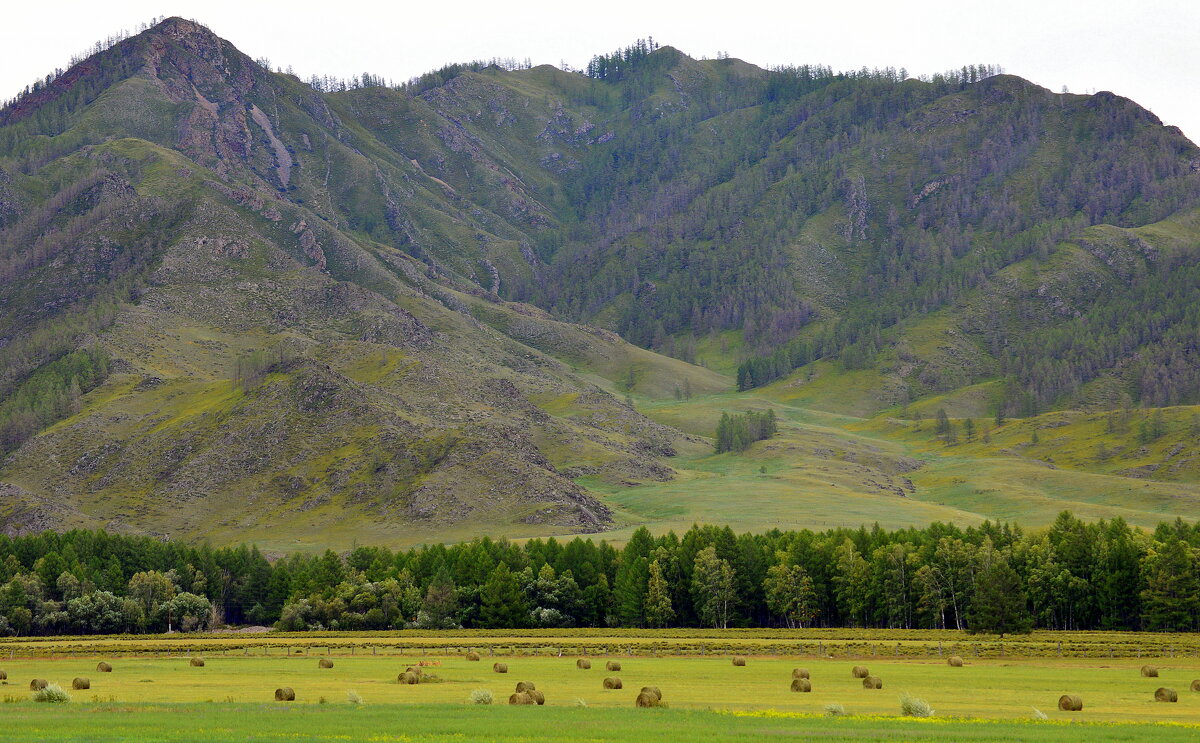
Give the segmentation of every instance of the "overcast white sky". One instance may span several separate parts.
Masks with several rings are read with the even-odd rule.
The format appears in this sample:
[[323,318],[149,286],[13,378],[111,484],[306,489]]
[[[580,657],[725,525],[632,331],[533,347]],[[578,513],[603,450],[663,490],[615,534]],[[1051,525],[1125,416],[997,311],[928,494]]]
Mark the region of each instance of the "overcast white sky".
[[324,73],[344,77],[367,71],[400,81],[451,61],[498,57],[530,58],[536,63],[583,65],[592,54],[611,50],[647,35],[697,57],[725,52],[758,65],[820,63],[839,69],[894,66],[914,74],[940,71],[975,62],[998,63],[1007,70],[1058,92],[1065,84],[1073,92],[1108,90],[1134,99],[1200,142],[1200,0],[892,0],[764,2],[760,0],[671,2],[607,0],[597,2],[474,0],[410,2],[231,0],[118,0],[107,2],[64,0],[52,3],[6,3],[0,35],[0,98],[6,99],[106,35],[158,16],[178,15],[199,20],[254,58],[265,57],[302,75]]

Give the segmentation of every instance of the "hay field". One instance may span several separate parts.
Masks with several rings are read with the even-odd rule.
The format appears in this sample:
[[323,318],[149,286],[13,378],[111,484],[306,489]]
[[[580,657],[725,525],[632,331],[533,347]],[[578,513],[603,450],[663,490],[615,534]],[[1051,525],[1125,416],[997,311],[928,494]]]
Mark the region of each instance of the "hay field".
[[[69,689],[74,676],[89,677],[92,688],[72,693],[76,702],[137,704],[214,702],[273,702],[275,688],[292,687],[298,705],[326,703],[344,705],[351,690],[367,705],[464,705],[473,689],[487,688],[501,704],[521,681],[533,682],[551,707],[574,707],[580,699],[590,708],[630,708],[641,686],[658,686],[672,709],[821,714],[827,704],[841,704],[850,715],[898,715],[898,697],[903,692],[927,700],[941,717],[977,717],[1015,720],[1032,718],[1036,707],[1051,719],[1111,722],[1179,722],[1200,724],[1200,692],[1189,691],[1192,680],[1200,678],[1200,659],[1156,660],[1160,676],[1142,677],[1138,660],[1031,659],[971,660],[958,669],[936,660],[841,659],[749,657],[744,667],[736,667],[728,656],[594,658],[590,669],[578,669],[575,657],[504,657],[508,674],[494,674],[489,656],[475,663],[460,656],[426,656],[427,670],[438,680],[412,685],[395,682],[413,658],[332,655],[333,669],[318,668],[318,656],[207,656],[204,667],[193,667],[187,658],[113,657],[113,673],[96,672],[98,657],[12,658],[0,662],[8,677],[0,695],[27,704],[29,680],[40,677]],[[1059,712],[1055,703],[1064,692],[1081,695],[1086,705],[1082,713]],[[809,693],[791,693],[792,668],[808,668],[813,690]],[[867,690],[850,671],[860,664],[882,680],[882,690]],[[1181,695],[1178,704],[1155,702],[1154,693],[1158,687],[1174,688]],[[623,690],[605,690],[602,682],[613,675],[622,679]],[[607,659],[621,662],[620,672],[605,670]]]

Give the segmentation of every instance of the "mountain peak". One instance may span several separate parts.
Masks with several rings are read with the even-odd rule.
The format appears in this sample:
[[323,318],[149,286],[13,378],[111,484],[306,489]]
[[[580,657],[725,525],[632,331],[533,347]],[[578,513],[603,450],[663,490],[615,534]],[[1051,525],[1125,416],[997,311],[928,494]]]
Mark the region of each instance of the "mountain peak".
[[199,34],[215,35],[205,26],[195,21],[173,16],[162,21],[150,29],[148,33],[161,33],[176,38],[182,38],[190,35]]

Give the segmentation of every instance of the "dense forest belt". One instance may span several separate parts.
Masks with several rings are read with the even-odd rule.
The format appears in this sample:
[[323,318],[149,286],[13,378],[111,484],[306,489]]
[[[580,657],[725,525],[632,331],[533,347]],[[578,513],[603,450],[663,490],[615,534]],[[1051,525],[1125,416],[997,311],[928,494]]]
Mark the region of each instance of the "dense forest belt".
[[474,651],[484,656],[695,656],[733,654],[770,656],[942,658],[957,655],[967,658],[1069,657],[1074,658],[1200,658],[1200,633],[1174,633],[1041,631],[1013,637],[975,635],[949,630],[816,629],[804,630],[674,630],[552,629],[532,631],[508,630],[474,630],[442,632],[288,633],[232,633],[141,636],[6,638],[0,645],[0,657],[131,655],[161,656],[198,654],[298,656],[458,656]]

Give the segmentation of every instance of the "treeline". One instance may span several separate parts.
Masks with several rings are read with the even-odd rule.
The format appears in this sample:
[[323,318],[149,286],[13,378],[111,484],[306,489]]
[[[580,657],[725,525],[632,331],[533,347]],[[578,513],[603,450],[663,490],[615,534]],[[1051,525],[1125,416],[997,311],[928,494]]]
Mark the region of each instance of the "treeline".
[[787,531],[735,535],[728,527],[696,526],[682,535],[655,536],[640,528],[620,550],[604,541],[535,539],[520,545],[487,539],[394,552],[384,547],[358,547],[345,554],[293,554],[271,563],[255,547],[215,548],[85,531],[0,539],[0,630],[9,633],[156,631],[171,627],[197,629],[224,623],[273,624],[285,630],[335,630],[429,628],[841,626],[1020,632],[1030,628],[1193,631],[1200,623],[1200,527],[1176,520],[1147,533],[1118,520],[1086,523],[1064,512],[1049,529],[1028,533],[1013,525],[988,522],[968,529],[944,524],[890,531],[876,528]]
[[775,435],[778,429],[777,420],[773,408],[763,412],[752,411],[733,415],[724,412],[718,423],[715,434],[717,453],[730,452],[744,452],[753,442],[767,439]]
[[[325,75],[312,75],[305,81],[316,90],[326,93],[342,92],[359,89],[384,87],[394,90],[402,90],[413,96],[444,85],[456,77],[466,72],[478,72],[491,67],[511,71],[529,69],[533,66],[530,58],[521,59],[496,57],[491,59],[447,64],[442,67],[411,78],[405,82],[397,83],[380,75],[367,72],[347,78]],[[291,74],[291,68],[286,70],[276,69],[277,72]],[[269,61],[259,62],[270,70]]]

